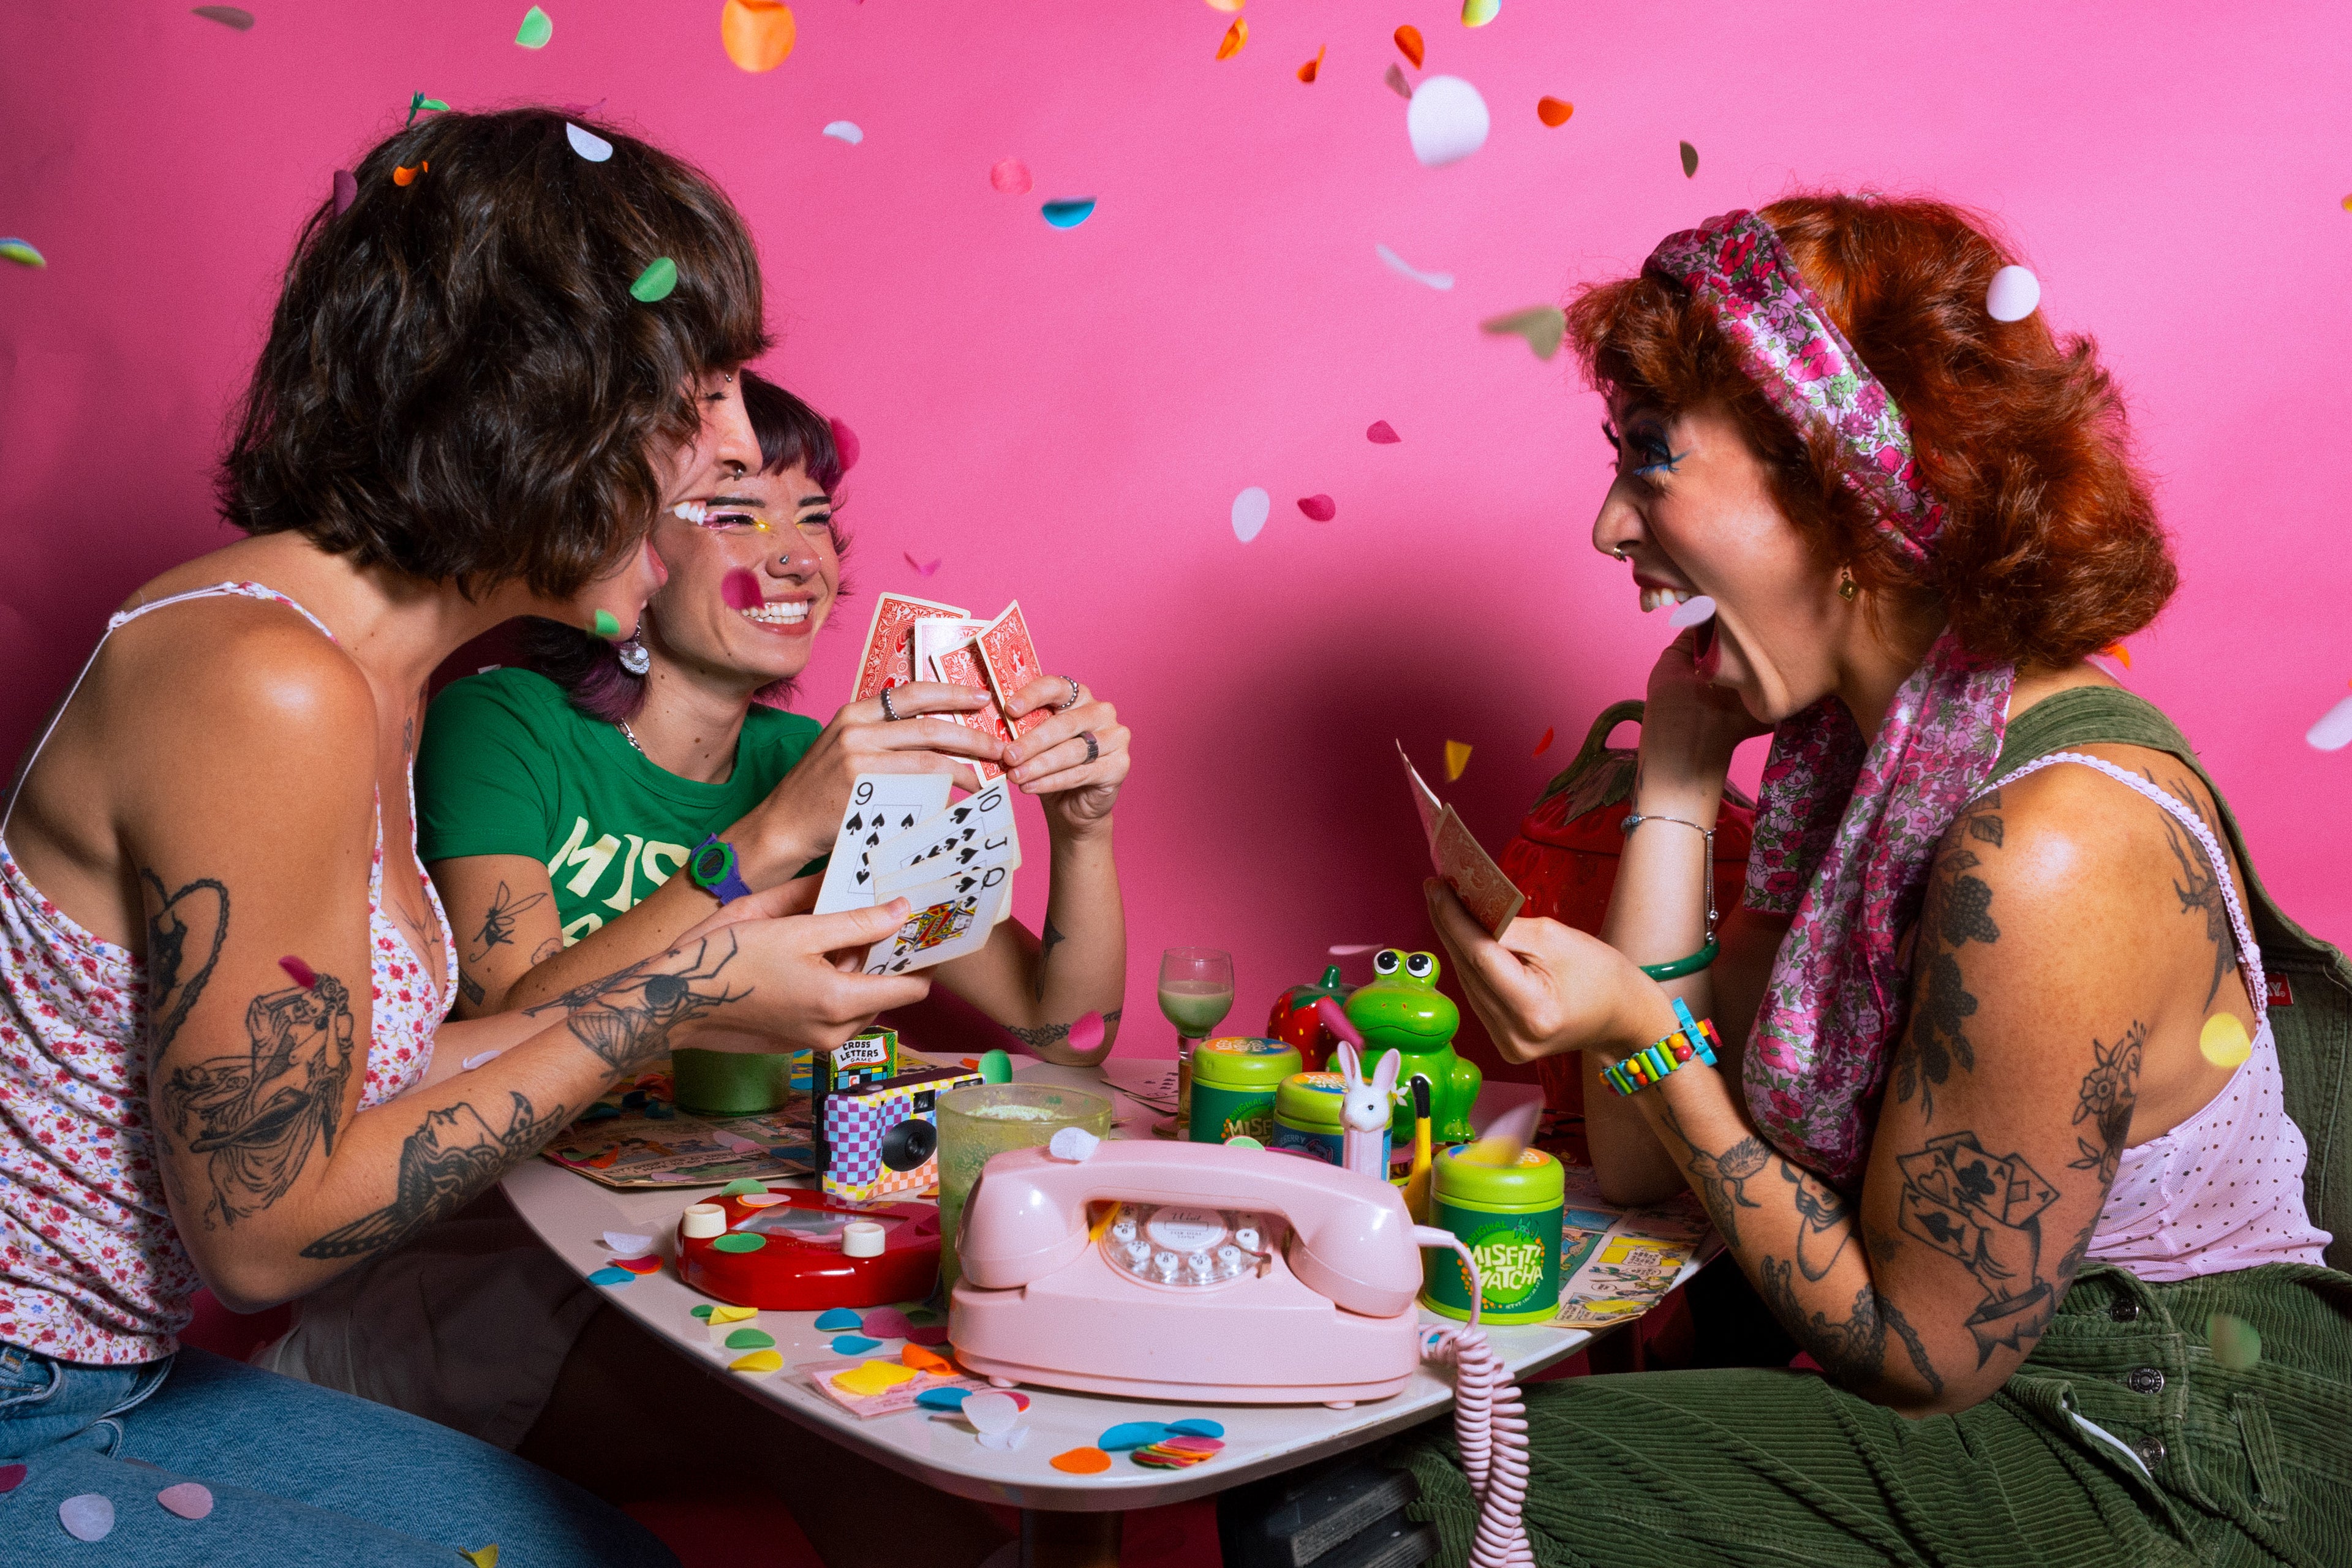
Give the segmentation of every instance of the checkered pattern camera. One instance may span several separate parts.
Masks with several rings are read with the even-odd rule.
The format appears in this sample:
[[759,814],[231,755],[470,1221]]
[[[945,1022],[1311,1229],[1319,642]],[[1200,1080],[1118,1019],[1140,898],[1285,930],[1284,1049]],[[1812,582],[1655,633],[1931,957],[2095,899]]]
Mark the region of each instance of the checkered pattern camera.
[[851,1200],[870,1200],[896,1194],[920,1193],[937,1181],[937,1098],[950,1089],[984,1081],[978,1072],[964,1068],[945,1068],[924,1069],[837,1089],[820,1082],[813,1119],[814,1153],[825,1194]]

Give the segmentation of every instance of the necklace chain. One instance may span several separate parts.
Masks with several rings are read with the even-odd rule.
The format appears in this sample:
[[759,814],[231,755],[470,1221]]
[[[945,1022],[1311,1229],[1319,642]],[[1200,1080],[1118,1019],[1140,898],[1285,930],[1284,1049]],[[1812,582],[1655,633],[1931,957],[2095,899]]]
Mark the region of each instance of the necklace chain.
[[641,756],[647,756],[643,746],[625,720],[615,721],[618,728],[634,749],[637,750]]

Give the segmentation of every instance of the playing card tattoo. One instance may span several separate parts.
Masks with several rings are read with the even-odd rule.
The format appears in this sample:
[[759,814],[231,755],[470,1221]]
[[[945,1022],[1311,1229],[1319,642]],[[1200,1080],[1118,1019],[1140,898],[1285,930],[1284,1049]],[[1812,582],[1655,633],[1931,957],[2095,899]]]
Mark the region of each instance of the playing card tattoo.
[[1983,1301],[1967,1321],[1983,1365],[1997,1346],[2024,1349],[2048,1324],[2056,1306],[2057,1289],[2040,1271],[2042,1237],[2039,1216],[2059,1195],[2019,1154],[1993,1157],[1980,1147],[1975,1131],[1964,1131],[1929,1139],[1923,1148],[1896,1160],[1903,1175],[1901,1229],[1963,1263],[1983,1291]]

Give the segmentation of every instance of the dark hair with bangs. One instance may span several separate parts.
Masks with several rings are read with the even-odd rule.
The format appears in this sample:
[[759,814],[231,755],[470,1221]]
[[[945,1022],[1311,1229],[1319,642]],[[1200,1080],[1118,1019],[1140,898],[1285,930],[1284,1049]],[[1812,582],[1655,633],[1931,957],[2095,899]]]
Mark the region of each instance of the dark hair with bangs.
[[1568,307],[1569,336],[1596,387],[1654,403],[1670,414],[1711,402],[1727,409],[1765,463],[1777,501],[1794,525],[1866,588],[1937,604],[1968,650],[1989,658],[2060,668],[2146,626],[2166,605],[2178,578],[2147,484],[2135,465],[2124,401],[2088,336],[2055,337],[2039,312],[2015,322],[1995,321],[1985,307],[1993,273],[2014,258],[1986,220],[1940,200],[1799,195],[1760,210],[1824,307],[1910,421],[1919,466],[1948,513],[1929,563],[1908,563],[1877,531],[1872,508],[1842,481],[1840,445],[1827,433],[1801,434],[1745,374],[1713,317],[1682,285],[1648,273],[1590,287]]
[[[647,679],[623,668],[612,644],[575,626],[540,617],[527,617],[520,626],[520,642],[527,666],[562,685],[575,710],[610,724],[634,717],[643,705]],[[831,424],[794,394],[747,369],[740,374],[743,403],[762,458],[761,473],[781,474],[799,466],[835,503],[843,469]],[[754,694],[754,700],[772,706],[785,707],[795,685],[790,679],[772,682]],[[836,560],[846,555],[851,542],[835,517],[827,524]],[[835,603],[851,595],[845,578],[836,584]]]
[[[752,359],[767,348],[758,257],[742,218],[709,180],[684,161],[601,122],[575,121],[612,145],[608,160],[592,163],[571,147],[562,113],[526,107],[488,113],[429,113],[370,150],[356,170],[357,196],[343,213],[325,203],[305,223],[216,482],[222,516],[249,534],[295,531],[354,562],[468,588],[520,578],[550,598],[573,594],[638,542],[662,499],[661,458],[696,438],[700,420],[689,390],[703,376]],[[676,289],[650,304],[633,298],[630,284],[658,258],[676,265]]]

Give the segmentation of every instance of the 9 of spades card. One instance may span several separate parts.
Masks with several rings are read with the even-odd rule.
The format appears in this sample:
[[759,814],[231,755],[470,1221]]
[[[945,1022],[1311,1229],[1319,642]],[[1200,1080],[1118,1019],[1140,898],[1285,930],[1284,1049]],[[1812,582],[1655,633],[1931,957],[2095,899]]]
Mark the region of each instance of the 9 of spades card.
[[866,860],[871,850],[940,814],[946,805],[951,783],[945,774],[860,774],[854,782],[814,908],[817,914],[872,906],[877,900],[872,873]]
[[999,782],[956,804],[871,851],[868,858],[877,898],[894,897],[950,872],[991,866],[1018,868],[1020,850],[1010,788]]

